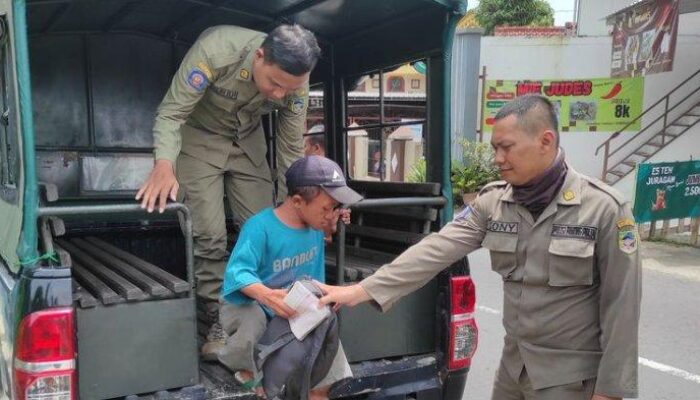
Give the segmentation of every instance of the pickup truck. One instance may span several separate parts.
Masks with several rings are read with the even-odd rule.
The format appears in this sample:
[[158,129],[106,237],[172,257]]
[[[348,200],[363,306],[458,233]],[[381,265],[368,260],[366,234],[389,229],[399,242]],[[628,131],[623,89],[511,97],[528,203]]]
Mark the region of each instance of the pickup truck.
[[[451,37],[466,3],[448,0],[343,1],[339,0],[138,0],[0,0],[0,71],[2,114],[0,133],[0,399],[227,399],[255,397],[234,384],[232,373],[219,364],[199,360],[198,351],[203,335],[193,288],[192,216],[186,206],[171,202],[163,214],[146,214],[132,198],[152,165],[152,131],[154,112],[186,50],[204,29],[227,23],[267,32],[280,23],[299,22],[317,34],[325,56],[311,76],[312,96],[309,117],[322,124],[329,155],[344,167],[353,187],[367,198],[355,206],[351,224],[341,228],[326,252],[327,281],[337,285],[360,280],[451,219],[449,104]],[[461,399],[478,335],[473,317],[475,294],[466,259],[452,265],[385,315],[368,305],[339,310],[340,334],[355,376],[332,387],[332,398],[380,399]],[[405,96],[389,93],[404,86],[392,76],[402,65],[415,65],[420,77],[410,81],[411,87],[425,85],[422,95]],[[424,181],[410,182],[400,171],[408,161],[407,148],[421,151],[426,164]],[[373,176],[367,174],[368,155],[376,147],[388,165]],[[275,112],[263,120],[271,148],[268,159],[274,171]],[[378,90],[363,90],[377,82]]]

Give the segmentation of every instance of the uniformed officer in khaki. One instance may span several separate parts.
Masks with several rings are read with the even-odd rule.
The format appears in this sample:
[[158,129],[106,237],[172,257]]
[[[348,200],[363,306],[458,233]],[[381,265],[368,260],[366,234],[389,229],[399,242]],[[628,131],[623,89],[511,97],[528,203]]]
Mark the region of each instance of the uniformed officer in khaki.
[[598,400],[637,397],[638,324],[640,312],[641,278],[639,239],[629,204],[616,190],[597,180],[578,173],[567,164],[558,145],[557,120],[551,104],[545,97],[531,95],[519,98],[508,104],[497,114],[491,142],[495,150],[495,161],[504,180],[486,185],[474,202],[438,233],[434,233],[357,285],[342,287],[324,286],[327,293],[322,302],[351,305],[373,299],[385,312],[402,297],[429,282],[436,274],[476,249],[484,247],[490,250],[493,270],[502,276],[504,287],[504,324],[506,332],[500,368],[496,375],[492,399],[497,400]]
[[233,26],[217,26],[205,30],[186,54],[157,112],[154,129],[155,167],[136,197],[149,212],[157,205],[162,213],[167,199],[183,198],[192,211],[194,226],[194,240],[196,291],[213,324],[208,340],[215,343],[223,341],[218,319],[218,301],[225,265],[229,254],[227,250],[224,199],[225,193],[236,224],[242,224],[248,217],[273,204],[273,177],[266,161],[267,145],[260,117],[277,108],[279,119],[277,134],[277,163],[281,177],[279,198],[284,199],[286,186],[282,178],[288,166],[303,155],[303,135],[305,131],[309,75],[321,54],[313,33],[297,25],[282,25],[268,34]]

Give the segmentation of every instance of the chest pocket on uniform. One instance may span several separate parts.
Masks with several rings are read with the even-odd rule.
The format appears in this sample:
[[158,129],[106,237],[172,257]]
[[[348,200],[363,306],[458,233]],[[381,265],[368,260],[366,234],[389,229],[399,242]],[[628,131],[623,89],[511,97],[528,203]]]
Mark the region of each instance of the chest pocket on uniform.
[[482,247],[490,250],[491,261],[493,270],[501,275],[504,280],[509,280],[513,272],[517,266],[516,251],[518,238],[517,234],[508,234],[487,232],[482,242]]
[[206,99],[213,105],[217,108],[227,113],[234,111],[236,101],[234,98],[225,96],[223,93],[219,93],[216,91],[221,91],[222,89],[211,87],[207,91],[205,95]]
[[552,238],[549,248],[549,279],[548,281],[550,286],[567,286],[590,285],[593,283],[593,270],[595,242],[577,239],[565,238]]

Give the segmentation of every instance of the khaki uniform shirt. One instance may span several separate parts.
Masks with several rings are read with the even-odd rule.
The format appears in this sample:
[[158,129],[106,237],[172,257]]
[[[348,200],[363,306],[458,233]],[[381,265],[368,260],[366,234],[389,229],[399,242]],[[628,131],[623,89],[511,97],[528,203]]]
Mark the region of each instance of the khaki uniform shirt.
[[187,53],[173,79],[170,87],[158,109],[154,129],[155,158],[175,162],[180,151],[205,161],[220,168],[226,164],[232,144],[239,146],[256,166],[265,161],[267,146],[260,116],[279,108],[279,122],[277,134],[277,162],[281,176],[291,163],[303,155],[303,134],[305,127],[308,102],[308,86],[291,93],[281,101],[267,100],[257,89],[252,76],[252,66],[255,53],[262,43],[266,35],[260,32],[233,26],[217,26],[204,31]]
[[595,393],[621,397],[637,397],[638,330],[641,290],[639,239],[629,205],[617,191],[601,182],[580,174],[569,167],[562,189],[536,221],[524,207],[514,202],[512,186],[501,181],[488,185],[467,210],[437,233],[432,234],[360,283],[383,310],[389,309],[398,299],[425,284],[443,269],[480,247],[490,249],[493,270],[502,276],[504,284],[504,324],[506,332],[503,361],[508,373],[517,382],[524,365],[535,390],[597,377]]

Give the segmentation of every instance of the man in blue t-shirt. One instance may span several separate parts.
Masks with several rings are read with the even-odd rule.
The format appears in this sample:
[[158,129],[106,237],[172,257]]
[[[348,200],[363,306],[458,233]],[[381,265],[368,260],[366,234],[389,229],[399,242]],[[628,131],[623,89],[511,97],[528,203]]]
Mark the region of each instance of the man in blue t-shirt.
[[[349,205],[361,200],[361,196],[347,186],[342,169],[334,162],[321,156],[310,156],[298,160],[290,166],[286,174],[288,195],[284,202],[275,209],[269,208],[250,218],[243,227],[225,271],[222,293],[223,302],[220,317],[223,329],[229,336],[224,347],[219,353],[219,361],[236,372],[235,379],[245,387],[254,388],[259,380],[253,357],[253,348],[265,331],[268,319],[275,315],[286,318],[293,316],[294,311],[283,302],[291,284],[304,276],[321,282],[325,282],[324,255],[324,230],[338,221],[340,204]],[[352,375],[341,347],[326,378],[310,393],[311,399],[326,398],[331,383]]]

